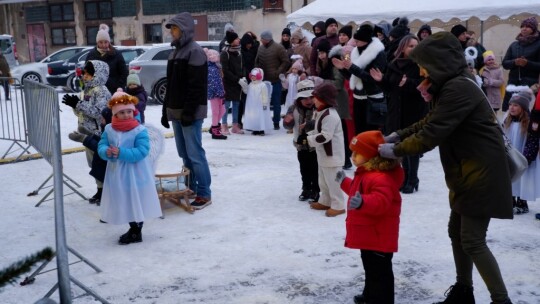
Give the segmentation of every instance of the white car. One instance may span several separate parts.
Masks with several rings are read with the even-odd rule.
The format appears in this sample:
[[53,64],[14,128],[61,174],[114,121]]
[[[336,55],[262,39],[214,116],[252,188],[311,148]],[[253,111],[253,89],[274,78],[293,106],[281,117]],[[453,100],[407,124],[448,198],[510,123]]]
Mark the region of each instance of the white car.
[[73,47],[68,47],[57,51],[38,62],[35,62],[19,65],[11,68],[11,73],[12,77],[17,79],[22,85],[24,79],[28,79],[34,81],[42,83],[46,83],[46,79],[48,72],[48,63],[63,60],[70,58],[76,54],[90,47],[80,46]]

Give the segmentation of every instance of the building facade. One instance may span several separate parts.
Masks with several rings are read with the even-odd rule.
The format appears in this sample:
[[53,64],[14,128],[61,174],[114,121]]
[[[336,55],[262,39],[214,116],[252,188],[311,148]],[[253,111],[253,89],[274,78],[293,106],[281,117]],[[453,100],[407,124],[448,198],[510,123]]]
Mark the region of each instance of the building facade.
[[188,11],[194,16],[196,22],[195,33],[195,40],[221,40],[224,36],[224,25],[231,22],[240,36],[248,30],[258,34],[265,30],[271,30],[274,34],[275,39],[279,40],[281,31],[286,25],[286,15],[314,1],[276,0],[231,0],[209,1],[179,0],[76,0],[72,1],[60,0],[37,1],[19,0],[7,0],[0,3],[0,21],[0,33],[12,34],[15,38],[20,63],[39,61],[54,51],[68,46],[81,45],[95,45],[95,38],[101,22],[109,25],[112,42],[116,45],[144,45],[171,42],[170,32],[165,28],[166,22],[177,13]]

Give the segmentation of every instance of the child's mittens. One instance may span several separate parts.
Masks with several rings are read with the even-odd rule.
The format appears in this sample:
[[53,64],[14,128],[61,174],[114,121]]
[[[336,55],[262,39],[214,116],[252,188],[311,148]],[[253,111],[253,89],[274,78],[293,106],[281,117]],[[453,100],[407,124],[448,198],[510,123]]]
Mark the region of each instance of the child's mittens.
[[287,81],[286,80],[286,76],[282,73],[280,74],[279,75],[279,79],[283,82]]
[[395,143],[386,143],[384,144],[380,144],[379,147],[379,153],[381,157],[391,159],[395,159],[399,158],[395,155],[394,150]]
[[248,83],[246,78],[244,77],[243,77],[239,79],[238,84],[242,87],[242,91],[247,94],[248,87]]
[[335,181],[339,184],[341,184],[345,178],[346,176],[345,172],[342,170],[336,173]]
[[63,103],[73,108],[77,108],[76,107],[80,101],[79,97],[78,97],[75,95],[66,94],[62,99],[62,103]]
[[350,198],[348,208],[348,210],[358,209],[362,206],[363,200],[361,194],[357,191],[354,196]]

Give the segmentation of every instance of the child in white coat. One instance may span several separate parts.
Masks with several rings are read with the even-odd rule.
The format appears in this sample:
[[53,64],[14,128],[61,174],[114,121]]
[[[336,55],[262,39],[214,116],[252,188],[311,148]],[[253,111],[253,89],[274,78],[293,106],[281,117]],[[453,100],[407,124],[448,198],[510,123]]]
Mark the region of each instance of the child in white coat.
[[262,69],[258,68],[253,68],[249,75],[251,80],[249,86],[245,78],[241,79],[239,82],[247,96],[246,101],[244,117],[243,128],[247,130],[251,130],[253,135],[257,135],[264,136],[266,131],[274,127],[273,126],[270,109],[270,99],[272,91],[272,87],[270,83],[266,81],[263,81],[264,73]]
[[335,108],[337,104],[336,99],[337,95],[337,91],[335,87],[332,83],[324,82],[314,88],[312,94],[315,100],[316,113],[315,114],[315,125],[313,130],[308,132],[307,139],[310,147],[315,147],[317,155],[318,167],[319,185],[321,192],[319,200],[310,204],[310,208],[317,210],[325,210],[326,216],[333,217],[345,213],[345,201],[339,184],[335,183],[335,176],[341,169],[345,160],[345,152],[343,142],[343,132],[340,117]]
[[130,229],[118,239],[119,244],[123,245],[142,241],[141,230],[145,219],[158,217],[162,215],[160,204],[155,185],[152,163],[148,156],[150,151],[150,141],[147,129],[134,118],[138,114],[135,106],[138,102],[137,98],[120,91],[114,94],[108,104],[112,111],[112,122],[106,126],[98,146],[98,153],[101,158],[108,161],[104,182],[102,200],[102,220],[112,224],[125,224],[129,223]]
[[[533,96],[531,91],[521,91],[513,94],[509,101],[509,105],[508,114],[503,123],[503,130],[513,146],[521,152],[525,151],[524,150],[530,118],[530,112],[529,107]],[[512,191],[514,208],[514,214],[521,214],[529,212],[527,201],[521,198],[523,197],[522,189],[526,191],[521,185],[525,175],[525,173],[523,176],[512,183]]]

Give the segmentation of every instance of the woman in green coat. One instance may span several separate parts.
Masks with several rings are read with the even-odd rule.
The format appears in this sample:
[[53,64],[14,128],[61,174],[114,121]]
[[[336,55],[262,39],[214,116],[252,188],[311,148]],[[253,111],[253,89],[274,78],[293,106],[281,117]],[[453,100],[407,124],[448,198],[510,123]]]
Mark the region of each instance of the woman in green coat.
[[426,79],[419,87],[424,99],[433,101],[433,108],[424,119],[404,129],[396,131],[385,138],[386,143],[379,146],[381,156],[394,158],[424,153],[438,146],[449,194],[451,212],[448,227],[457,275],[457,281],[451,288],[444,303],[469,304],[474,303],[472,275],[473,265],[477,268],[491,295],[492,303],[511,303],[497,262],[486,243],[486,235],[491,218],[509,219],[513,218],[512,209],[511,184],[502,136],[487,100],[482,92],[477,86],[468,70],[460,43],[450,32],[439,32],[423,40],[410,54],[410,58],[420,66],[421,73]]

